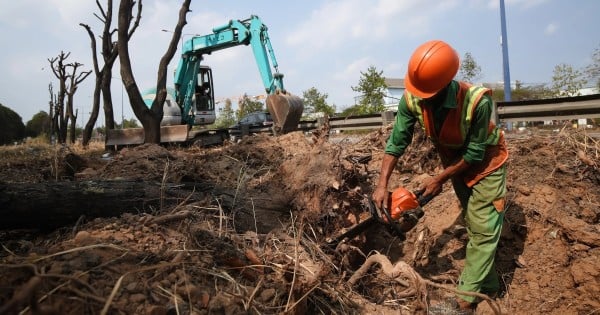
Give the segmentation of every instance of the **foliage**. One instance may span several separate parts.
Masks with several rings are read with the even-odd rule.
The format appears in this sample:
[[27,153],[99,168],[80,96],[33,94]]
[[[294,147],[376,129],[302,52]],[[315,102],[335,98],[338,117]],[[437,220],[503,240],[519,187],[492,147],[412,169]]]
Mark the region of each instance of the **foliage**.
[[265,111],[264,106],[262,102],[253,100],[246,94],[244,94],[242,98],[239,101],[238,105],[238,109],[236,113],[237,120],[239,120],[243,117],[250,113],[260,111]]
[[33,118],[26,123],[26,135],[33,138],[44,135],[50,135],[50,128],[51,126],[50,117],[46,111],[40,111],[32,117]]
[[592,60],[591,64],[587,66],[585,70],[587,77],[587,79],[591,82],[595,82],[596,87],[600,90],[600,48],[596,48],[592,55]]
[[473,82],[476,80],[480,79],[481,75],[481,68],[469,52],[466,52],[461,62],[461,63],[458,75],[459,80],[469,82]]
[[381,112],[385,110],[384,98],[386,94],[387,85],[383,76],[383,71],[378,71],[374,66],[370,66],[367,70],[367,72],[362,72],[357,86],[352,86],[352,90],[360,93],[360,100],[357,107],[354,109],[356,115],[361,115]]
[[117,129],[137,128],[141,127],[138,122],[135,118],[132,118],[128,119],[123,119],[125,120],[121,123],[123,124],[117,124],[115,125]]
[[583,75],[582,75],[581,71],[575,69],[570,65],[563,63],[555,66],[552,79],[551,91],[555,97],[565,97],[581,95],[580,94],[579,90],[583,88],[587,82]]
[[4,106],[0,103],[0,145],[10,144],[16,141],[23,139],[25,135],[25,126],[22,121],[22,118],[15,112],[9,108]]
[[223,108],[219,113],[214,125],[214,128],[226,128],[234,124],[235,124],[235,112],[232,107],[232,102],[229,98],[225,100],[225,103]]
[[[517,80],[515,89],[511,89],[511,100],[514,101],[541,99],[549,98],[553,97],[552,92],[543,84],[538,84],[529,86],[525,86]],[[492,97],[494,101],[504,101],[504,88],[498,88],[493,90]]]
[[319,92],[315,87],[311,87],[311,88],[303,92],[304,113],[306,114],[323,113],[330,117],[334,115],[335,111],[335,106],[328,105],[326,100],[329,94]]
[[346,108],[342,111],[340,115],[343,117],[347,117],[354,116],[362,115],[362,110],[361,105],[357,104]]

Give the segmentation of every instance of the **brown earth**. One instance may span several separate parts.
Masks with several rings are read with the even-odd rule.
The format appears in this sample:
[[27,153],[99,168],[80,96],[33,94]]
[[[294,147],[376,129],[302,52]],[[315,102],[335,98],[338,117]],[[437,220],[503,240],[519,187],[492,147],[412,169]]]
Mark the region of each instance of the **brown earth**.
[[[131,180],[175,184],[199,183],[211,188],[207,191],[182,190],[182,197],[153,209],[133,209],[119,217],[85,218],[50,232],[36,230],[0,230],[0,314],[317,314],[402,314],[425,313],[428,306],[453,296],[452,290],[464,262],[465,235],[460,218],[460,208],[449,183],[445,185],[444,192],[424,207],[426,213],[417,226],[407,234],[404,242],[380,224],[333,250],[325,242],[368,216],[365,203],[377,179],[389,127],[364,135],[325,137],[317,131],[310,137],[297,132],[277,137],[261,135],[246,137],[241,143],[208,149],[144,145],[123,150],[107,158],[101,150],[24,145],[0,149],[0,180],[6,184],[85,180]],[[509,134],[508,208],[497,256],[497,268],[504,286],[496,302],[506,314],[591,314],[600,313],[600,144],[582,132],[563,130],[559,133]],[[415,189],[424,178],[439,171],[439,163],[430,143],[418,134],[393,175],[390,188],[405,186]],[[368,257],[379,260],[382,256],[384,265],[389,258],[390,266],[373,265],[366,273],[356,272]],[[484,302],[477,308],[477,314],[492,314],[490,306]]]

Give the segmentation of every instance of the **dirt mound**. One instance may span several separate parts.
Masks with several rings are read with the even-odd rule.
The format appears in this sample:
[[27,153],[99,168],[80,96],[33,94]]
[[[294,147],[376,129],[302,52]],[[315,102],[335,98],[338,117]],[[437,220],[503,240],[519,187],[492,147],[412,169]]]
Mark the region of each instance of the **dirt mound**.
[[[196,191],[183,191],[181,199],[146,214],[134,210],[117,218],[90,218],[47,234],[21,230],[0,231],[0,279],[0,313],[16,313],[27,308],[49,308],[63,314],[144,313],[148,314],[333,313],[382,314],[425,313],[428,304],[453,295],[446,288],[452,288],[464,263],[465,230],[460,219],[460,207],[448,183],[443,192],[425,207],[426,214],[404,240],[379,225],[332,250],[325,242],[368,216],[365,197],[370,195],[377,180],[389,127],[361,136],[331,137],[320,131],[308,136],[298,132],[276,137],[261,135],[244,138],[241,143],[213,149],[171,148],[149,145],[123,150],[107,159],[82,155],[39,156],[14,154],[3,174],[5,182],[17,182],[22,175],[21,166],[26,165],[30,175],[47,168],[50,161],[77,166],[71,175],[58,180],[133,180],[205,188],[199,198]],[[598,143],[584,134],[564,131],[555,135],[530,135],[522,139],[509,134],[509,205],[497,256],[497,266],[505,287],[497,303],[505,313],[591,313],[600,308],[600,247],[600,180]],[[389,187],[406,186],[414,189],[426,177],[439,171],[439,160],[425,136],[419,132],[396,168]],[[56,180],[56,176],[30,176],[31,182]],[[483,302],[477,313],[492,313],[491,309]]]

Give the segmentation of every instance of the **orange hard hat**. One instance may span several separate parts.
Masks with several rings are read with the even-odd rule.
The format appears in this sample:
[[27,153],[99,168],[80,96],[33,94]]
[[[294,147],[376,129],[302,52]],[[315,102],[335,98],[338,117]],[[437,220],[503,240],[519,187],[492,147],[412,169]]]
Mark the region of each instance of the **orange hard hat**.
[[408,92],[420,98],[430,98],[447,85],[454,77],[457,73],[459,68],[459,57],[456,51],[448,44],[439,40],[433,40],[420,45],[414,52],[409,60],[407,72],[405,78],[405,85]]
[[389,203],[388,209],[393,220],[398,220],[403,212],[409,210],[415,209],[420,206],[417,198],[415,194],[408,190],[402,187],[400,187],[393,191],[388,201]]

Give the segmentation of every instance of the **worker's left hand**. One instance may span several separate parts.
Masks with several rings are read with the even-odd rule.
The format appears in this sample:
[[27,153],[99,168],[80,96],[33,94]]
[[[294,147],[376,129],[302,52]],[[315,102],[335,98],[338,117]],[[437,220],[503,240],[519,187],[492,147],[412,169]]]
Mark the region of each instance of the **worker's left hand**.
[[432,177],[430,178],[425,180],[421,186],[419,190],[423,192],[421,196],[424,197],[432,197],[436,196],[441,193],[443,184],[442,180],[441,182],[437,177]]

